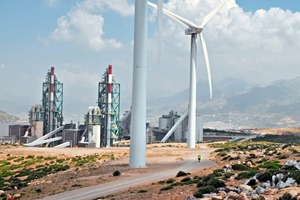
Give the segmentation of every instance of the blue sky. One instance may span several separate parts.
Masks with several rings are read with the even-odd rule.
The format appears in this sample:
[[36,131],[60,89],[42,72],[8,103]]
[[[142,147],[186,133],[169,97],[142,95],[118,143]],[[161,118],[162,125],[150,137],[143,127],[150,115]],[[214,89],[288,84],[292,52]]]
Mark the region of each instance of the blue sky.
[[[22,112],[26,116],[31,105],[41,101],[42,83],[48,70],[53,65],[56,69],[56,74],[59,80],[64,83],[64,110],[68,120],[81,116],[90,105],[94,106],[97,99],[97,86],[106,67],[112,63],[114,67],[114,75],[117,81],[121,83],[122,93],[122,110],[128,110],[131,100],[133,24],[133,0],[85,0],[75,1],[53,0],[0,0],[0,108],[7,107],[7,111],[15,114]],[[204,35],[207,41],[212,70],[213,81],[216,82],[229,76],[238,77],[256,83],[267,83],[279,79],[290,79],[300,75],[299,66],[300,61],[296,52],[300,50],[299,45],[293,40],[300,41],[300,0],[229,0],[222,10],[207,26]],[[188,87],[189,43],[189,38],[184,35],[184,27],[164,16],[163,20],[164,31],[161,36],[162,44],[161,56],[163,60],[158,62],[157,49],[156,18],[155,13],[149,8],[148,73],[148,98],[151,99],[173,95]],[[170,0],[163,3],[165,7],[195,22],[199,21],[216,5],[222,0],[196,0],[182,1]],[[198,77],[206,80],[206,72],[200,54]],[[13,102],[15,106],[6,107]],[[188,71],[184,76],[182,71]],[[208,95],[209,91],[203,91]]]
[[245,11],[251,11],[253,12],[259,9],[269,9],[272,7],[278,7],[285,10],[290,10],[294,12],[299,12],[300,10],[300,2],[297,0],[236,0],[237,4],[243,8],[244,8]]

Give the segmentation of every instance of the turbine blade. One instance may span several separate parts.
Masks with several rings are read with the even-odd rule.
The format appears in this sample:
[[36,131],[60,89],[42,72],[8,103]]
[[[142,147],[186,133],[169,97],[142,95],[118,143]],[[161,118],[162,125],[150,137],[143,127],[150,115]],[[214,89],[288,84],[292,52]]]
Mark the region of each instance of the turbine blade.
[[204,55],[205,63],[206,65],[208,78],[209,84],[210,98],[212,98],[212,85],[211,76],[210,65],[208,55],[206,43],[205,41],[202,33],[200,33],[200,39],[202,46]]
[[[198,28],[198,26],[197,25],[182,17],[170,11],[163,8],[162,9],[163,13],[167,15],[178,22],[188,27],[193,28]],[[148,1],[148,5],[153,8],[157,10],[158,9],[157,5],[152,3]]]
[[206,25],[219,10],[224,6],[227,1],[228,0],[223,1],[218,7],[217,7],[209,13],[209,14],[205,16],[200,26],[202,28]]

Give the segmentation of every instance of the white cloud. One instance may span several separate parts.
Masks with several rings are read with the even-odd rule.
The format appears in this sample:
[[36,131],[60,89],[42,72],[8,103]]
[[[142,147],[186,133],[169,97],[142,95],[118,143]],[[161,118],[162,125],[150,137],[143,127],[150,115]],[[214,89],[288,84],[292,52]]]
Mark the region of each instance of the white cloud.
[[86,0],[76,6],[78,7],[78,8],[87,10],[91,12],[96,12],[100,10],[102,12],[109,10],[111,10],[117,13],[122,16],[130,16],[134,14],[134,6],[133,4],[129,4],[127,0],[109,0],[111,1],[103,0]]
[[58,5],[59,1],[60,0],[45,0],[45,4],[50,7],[56,7]]
[[[237,5],[235,1],[231,0],[220,11],[205,27],[203,33],[208,47],[208,51],[211,63],[212,75],[214,81],[230,76],[243,78],[260,83],[265,81],[265,83],[279,79],[292,78],[299,75],[300,73],[298,52],[300,48],[300,28],[300,13],[294,13],[277,8],[272,8],[268,10],[259,10],[253,13],[245,11]],[[180,90],[188,87],[189,69],[190,37],[184,34],[185,27],[164,15],[163,18],[163,25],[164,29],[161,35],[162,47],[162,67],[158,70],[164,70],[164,83],[173,83],[169,91],[173,88]],[[203,17],[223,0],[190,0],[186,1],[176,0],[170,0],[168,3],[164,4],[165,8],[178,14],[199,25]],[[199,57],[198,78],[206,78],[206,71],[201,49],[199,44],[198,51]],[[157,75],[157,68],[153,69],[149,67],[149,82],[155,82],[155,77],[163,75]],[[156,52],[148,53],[150,65],[155,67]],[[153,52],[156,47],[153,41],[148,42]],[[158,90],[163,91],[162,87],[151,88],[153,91]],[[182,69],[187,69],[186,73]],[[170,95],[165,87],[165,91]]]
[[70,11],[66,16],[61,16],[57,21],[57,27],[51,35],[51,39],[58,41],[62,41],[93,49],[93,50],[98,51],[109,48],[114,49],[119,49],[123,46],[120,42],[115,39],[111,38],[105,38],[103,29],[105,20],[101,14],[103,12],[106,10],[112,10],[116,12],[122,16],[128,16],[133,14],[133,6],[128,4],[126,0],[111,1],[97,0],[86,0],[81,3],[77,4],[75,8]]
[[2,69],[6,68],[6,67],[2,62],[0,65],[0,69]]

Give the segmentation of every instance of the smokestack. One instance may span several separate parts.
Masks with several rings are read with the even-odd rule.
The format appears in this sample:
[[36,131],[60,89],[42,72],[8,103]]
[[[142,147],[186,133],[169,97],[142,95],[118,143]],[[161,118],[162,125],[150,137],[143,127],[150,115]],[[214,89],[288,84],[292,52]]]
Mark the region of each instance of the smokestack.
[[50,132],[54,130],[53,123],[54,123],[53,120],[54,102],[54,91],[55,87],[54,80],[55,80],[54,67],[51,67],[50,80],[50,95],[49,112],[50,112],[49,115],[49,126],[50,130],[49,130]]
[[107,76],[108,76],[107,90],[108,94],[107,95],[107,127],[107,142],[106,146],[109,147],[110,147],[111,135],[111,111],[112,95],[112,65],[109,65],[108,68],[107,72],[108,72]]

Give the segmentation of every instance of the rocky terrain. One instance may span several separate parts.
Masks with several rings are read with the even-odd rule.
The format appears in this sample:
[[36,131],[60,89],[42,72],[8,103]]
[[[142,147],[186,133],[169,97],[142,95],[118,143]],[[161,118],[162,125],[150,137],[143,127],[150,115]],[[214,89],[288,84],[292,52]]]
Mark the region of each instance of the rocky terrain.
[[0,111],[0,123],[5,123],[14,122],[18,120],[19,120],[19,118],[9,114],[1,110]]
[[[214,167],[192,172],[180,171],[171,178],[132,188],[126,191],[104,197],[99,197],[99,199],[199,199],[259,199],[287,199],[300,197],[300,162],[297,161],[300,156],[299,147],[285,144],[262,142],[247,142],[242,143],[224,143],[210,144],[215,150],[209,157],[219,164]],[[160,171],[169,165],[164,162],[169,159],[180,161],[186,155],[195,151],[187,149],[185,144],[173,143],[175,144],[155,144],[147,146],[147,158],[156,164],[151,167],[137,170],[129,168],[121,159],[128,156],[128,147],[123,147],[104,149],[65,149],[63,154],[60,149],[15,147],[11,146],[0,146],[0,167],[2,171],[0,177],[0,194],[3,199],[34,199],[53,194],[110,181],[136,173],[142,175],[154,170]]]
[[[256,127],[261,128],[266,127],[270,128],[289,127],[299,126],[300,117],[300,100],[299,95],[300,91],[298,86],[300,82],[300,77],[289,80],[280,80],[264,85],[253,85],[244,80],[230,77],[213,84],[213,98],[209,99],[208,85],[207,81],[199,80],[197,84],[197,112],[204,116],[204,127],[208,128],[223,129],[236,129]],[[188,88],[173,96],[150,101],[148,105],[148,113],[157,117],[167,113],[171,110],[175,110],[179,113],[184,113],[188,107]]]

